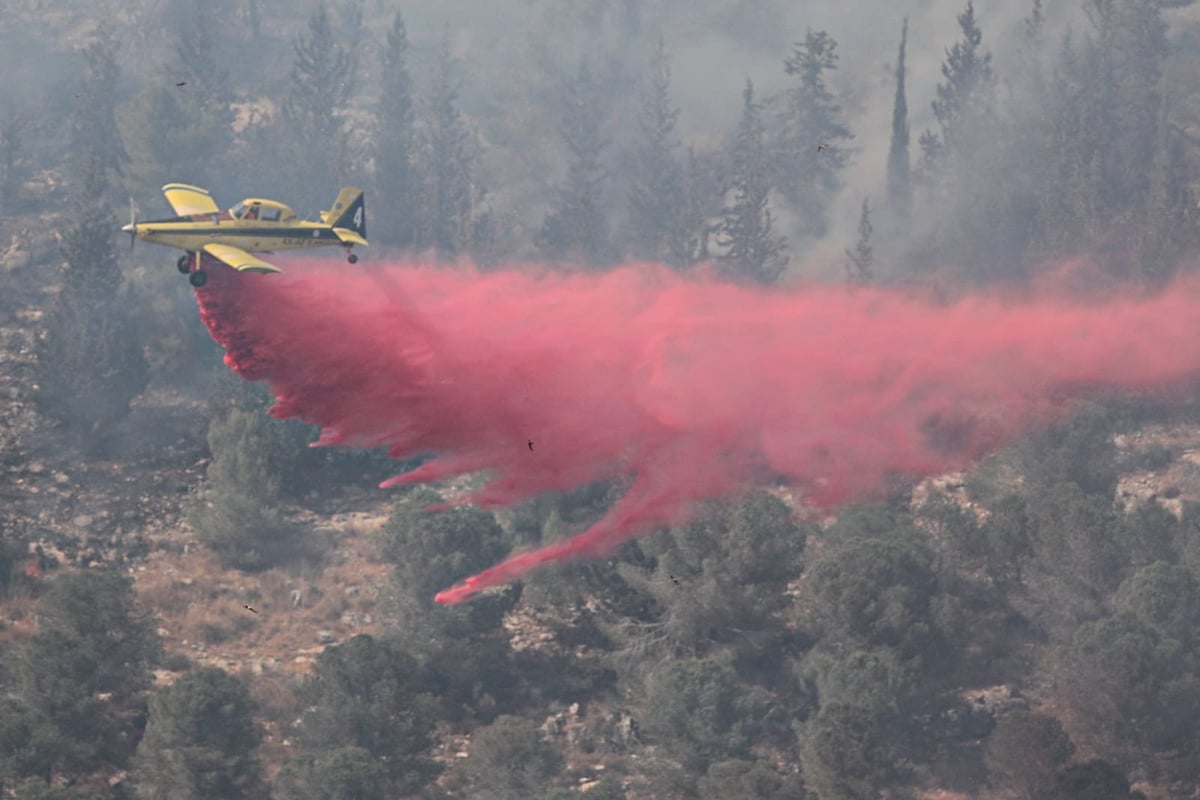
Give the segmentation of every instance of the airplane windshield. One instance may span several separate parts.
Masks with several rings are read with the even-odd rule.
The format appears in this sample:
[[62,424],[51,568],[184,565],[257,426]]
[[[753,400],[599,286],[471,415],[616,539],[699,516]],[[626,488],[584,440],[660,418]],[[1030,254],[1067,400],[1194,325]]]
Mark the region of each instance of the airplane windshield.
[[241,219],[244,215],[248,207],[245,202],[241,202],[230,209],[231,216],[236,219]]

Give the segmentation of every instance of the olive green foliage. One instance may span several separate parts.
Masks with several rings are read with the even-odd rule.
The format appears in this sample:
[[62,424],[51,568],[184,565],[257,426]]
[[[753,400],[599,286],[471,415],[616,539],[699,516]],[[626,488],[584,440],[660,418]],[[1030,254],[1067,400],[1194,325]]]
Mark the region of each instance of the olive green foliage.
[[0,788],[5,789],[13,787],[25,776],[49,774],[53,761],[53,755],[46,746],[53,733],[34,710],[18,699],[11,697],[1,697],[0,702]]
[[1097,403],[1083,404],[1061,421],[1032,436],[1020,446],[1022,472],[1037,484],[1073,482],[1085,493],[1110,496],[1115,486],[1119,470],[1116,447],[1112,439],[1115,423],[1106,407]]
[[610,256],[608,225],[604,209],[603,194],[607,171],[603,155],[609,141],[603,122],[608,114],[599,84],[587,62],[582,60],[573,79],[569,81],[563,94],[560,133],[570,158],[566,181],[558,191],[558,199],[552,211],[546,215],[536,242],[550,260],[579,264],[603,264]]
[[476,730],[472,737],[470,755],[465,764],[465,770],[471,790],[471,797],[492,800],[526,800],[539,794],[561,775],[564,760],[557,750],[543,739],[536,725],[530,720],[513,716],[500,716],[490,725]]
[[426,679],[414,659],[393,640],[359,635],[340,645],[323,650],[310,674],[297,691],[302,712],[295,735],[302,752],[291,773],[298,787],[302,776],[309,776],[342,792],[349,791],[350,764],[367,757],[376,768],[364,773],[365,786],[381,786],[388,794],[411,794],[437,774],[437,766],[422,755],[429,746],[436,709],[425,691]]
[[424,172],[419,249],[432,249],[447,260],[470,251],[486,258],[492,234],[479,174],[480,168],[476,142],[462,108],[460,96],[462,90],[461,65],[454,56],[447,33],[439,41],[436,53],[432,88],[425,97],[419,144],[420,159],[429,167]]
[[746,756],[748,746],[767,709],[767,699],[741,683],[732,667],[710,659],[681,659],[664,665],[648,679],[641,705],[641,717],[644,730],[690,771],[703,771],[710,762]]
[[1052,786],[1059,768],[1069,760],[1075,749],[1059,721],[1054,717],[1034,712],[1016,711],[1001,718],[986,741],[985,757],[990,781],[993,785],[1008,788],[1024,798],[1036,798]]
[[60,423],[76,444],[92,453],[103,449],[114,434],[114,426],[128,415],[131,401],[145,390],[148,380],[147,364],[115,252],[114,231],[117,227],[106,206],[96,200],[107,196],[108,188],[104,165],[97,158],[82,163],[73,210],[74,223],[63,232],[61,246],[65,263],[62,292],[45,318],[45,333],[37,348],[38,409]]
[[1147,800],[1143,794],[1132,790],[1129,779],[1116,765],[1100,759],[1094,759],[1062,769],[1049,792],[1037,796],[1036,800]]
[[435,491],[420,489],[396,502],[380,537],[380,554],[386,560],[396,565],[396,576],[405,591],[427,607],[433,607],[433,595],[438,591],[499,560],[505,553],[504,534],[493,514],[473,506],[457,506],[440,510],[427,510],[445,501]]
[[1200,711],[1200,655],[1192,621],[1200,598],[1196,577],[1185,569],[1158,563],[1144,568],[1125,581],[1116,593],[1114,614],[1080,626],[1066,652],[1070,670],[1063,681],[1078,710],[1111,735],[1128,745],[1158,751],[1196,745],[1196,732],[1192,721]]
[[752,82],[748,78],[742,94],[742,113],[732,145],[731,200],[722,210],[718,241],[724,252],[717,258],[722,274],[735,279],[768,284],[774,282],[782,273],[788,262],[786,239],[775,232],[775,219],[770,209],[770,194],[774,184],[766,142],[762,102],[756,99]]
[[873,711],[856,705],[833,703],[822,707],[816,716],[796,728],[800,739],[801,761],[805,785],[822,800],[868,800],[879,797],[883,788],[897,778],[898,772],[892,742]]
[[1036,584],[1047,611],[1068,620],[1079,620],[1094,612],[1096,606],[1118,586],[1127,563],[1130,540],[1123,520],[1113,507],[1110,496],[1084,493],[1075,483],[1056,483],[1040,487],[1030,494],[1028,509],[1035,564],[1044,579]]
[[834,655],[822,652],[814,653],[808,667],[814,671],[817,694],[821,705],[838,704],[859,706],[877,713],[895,713],[906,709],[918,686],[918,675],[911,663],[906,663],[897,649],[889,647],[878,647]]
[[212,459],[207,469],[205,482],[194,494],[187,506],[188,519],[200,540],[212,548],[224,565],[246,570],[259,570],[284,561],[296,541],[296,531],[285,521],[278,476],[269,462],[275,438],[271,420],[263,414],[233,409],[223,416],[213,419],[209,426],[208,441]]
[[382,56],[382,95],[379,108],[379,131],[375,138],[376,175],[379,191],[373,199],[373,219],[381,223],[375,225],[372,239],[404,248],[418,247],[420,232],[421,173],[417,157],[416,96],[409,68],[410,46],[406,23],[398,10],[387,33]]
[[148,688],[151,682],[150,671],[161,655],[161,644],[152,619],[136,606],[131,579],[113,571],[95,569],[65,573],[57,577],[38,605],[39,635],[59,634],[78,643],[84,656],[94,661],[98,669],[93,677],[96,692],[111,693],[114,698],[132,697]]
[[796,775],[783,775],[761,761],[730,760],[717,762],[710,765],[706,774],[700,778],[698,785],[698,797],[702,800],[742,800],[749,797],[758,800],[802,800],[806,796]]
[[953,665],[953,648],[948,646],[957,633],[956,600],[940,588],[933,554],[905,516],[893,516],[878,509],[864,508],[839,520],[831,535],[845,540],[837,544],[835,551],[815,563],[805,582],[806,606],[815,633],[824,641],[842,648],[895,648],[900,657],[931,671]]
[[127,187],[137,198],[158,201],[159,188],[167,175],[188,182],[204,180],[204,184],[213,189],[213,181],[231,178],[234,116],[229,70],[224,67],[225,57],[222,35],[223,9],[214,3],[196,3],[173,19],[171,73],[185,78],[183,87],[164,80],[146,82],[139,93],[117,108],[116,121],[130,158],[125,174]]
[[[620,781],[612,777],[606,777],[586,789],[588,800],[626,800],[627,794],[621,785]],[[537,800],[578,800],[581,791],[574,788],[556,788],[537,796]]]
[[15,213],[20,207],[24,182],[30,169],[30,160],[27,152],[30,135],[30,121],[24,110],[11,105],[0,118],[0,212]]
[[348,746],[318,753],[302,753],[288,760],[273,781],[271,797],[275,800],[385,800],[391,796],[386,766],[362,747]]
[[59,785],[51,785],[41,778],[31,778],[20,784],[12,796],[13,800],[87,800],[87,795],[75,789]]
[[[304,31],[294,38],[291,74],[278,122],[262,135],[271,137],[259,143],[263,150],[279,160],[280,178],[290,183],[288,194],[300,209],[326,208],[334,188],[342,184],[357,155],[344,111],[354,91],[358,63],[353,41],[361,34],[362,2],[351,3],[336,13],[322,0],[311,11]],[[349,40],[339,36],[335,24],[342,13],[348,14]],[[296,169],[295,164],[305,164],[305,169]]]
[[394,565],[384,608],[391,630],[433,678],[436,689],[471,706],[504,690],[513,680],[507,668],[508,638],[500,627],[501,618],[513,605],[517,597],[510,589],[455,606],[440,606],[432,600],[435,593],[500,560],[507,552],[504,533],[493,514],[474,507],[460,506],[434,511],[427,508],[443,501],[438,493],[421,488],[396,502],[379,538],[380,556]]
[[787,606],[786,584],[799,574],[806,537],[782,501],[764,491],[754,491],[735,501],[708,504],[694,521],[647,539],[640,546],[654,561],[653,571],[628,566],[621,571],[629,581],[651,595],[663,612],[655,634],[664,637],[673,649],[692,654],[703,653],[718,644],[748,643],[782,627],[777,615]]
[[174,683],[156,692],[151,702],[149,719],[135,759],[133,774],[138,796],[147,800],[196,800],[218,797],[234,800],[261,797],[261,767],[257,752],[261,737],[254,720],[255,705],[242,681],[216,668],[204,667],[185,674]]
[[2,762],[11,779],[46,770],[77,772],[109,765],[123,765],[137,744],[137,715],[152,680],[150,671],[159,658],[160,644],[151,621],[135,608],[131,580],[111,571],[98,570],[60,575],[38,605],[40,628],[15,654],[12,717],[6,714],[0,734],[15,742],[28,735]]
[[703,223],[689,203],[689,185],[680,152],[680,144],[676,127],[679,111],[672,103],[670,90],[671,76],[670,62],[661,36],[656,45],[641,88],[638,114],[639,136],[632,153],[637,169],[631,178],[628,196],[629,220],[628,248],[632,256],[669,264],[678,268],[689,266],[696,260],[700,244],[698,240]]
[[[781,128],[773,159],[780,189],[796,207],[804,235],[819,236],[826,232],[828,224],[828,206],[842,184],[841,174],[849,164],[854,152],[850,145],[854,136],[846,122],[841,108],[829,86],[838,62],[837,42],[828,32],[808,29],[803,40],[793,43],[791,55],[785,60],[785,72],[791,79],[782,96]],[[818,144],[822,146],[819,157],[814,158]]]

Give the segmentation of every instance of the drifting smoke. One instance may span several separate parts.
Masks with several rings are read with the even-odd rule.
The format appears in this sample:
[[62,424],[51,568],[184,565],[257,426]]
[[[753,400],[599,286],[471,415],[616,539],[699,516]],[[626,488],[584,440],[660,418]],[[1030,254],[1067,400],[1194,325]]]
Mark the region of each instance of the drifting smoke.
[[1069,401],[1104,386],[1135,390],[1179,384],[1200,374],[1200,342],[1194,323],[1200,285],[1184,281],[1152,297],[1124,298],[1086,304],[1047,296],[1019,299],[976,295],[941,304],[893,288],[808,286],[772,291],[680,276],[657,266],[633,265],[600,274],[541,274],[517,269],[486,273],[398,264],[361,269],[314,262],[287,265],[283,276],[256,276],[214,267],[209,284],[197,292],[202,315],[232,369],[249,381],[266,381],[277,401],[271,413],[321,425],[320,444],[387,448],[393,457],[432,456],[422,466],[382,486],[489,470],[491,482],[465,501],[500,507],[543,492],[603,479],[626,478],[630,488],[605,518],[573,538],[521,553],[437,595],[441,603],[458,603],[483,588],[508,582],[545,563],[601,554],[655,526],[682,521],[696,503],[762,479],[786,480],[805,489],[811,503],[828,506],[871,495],[896,476],[920,476],[958,467],[1065,408]]

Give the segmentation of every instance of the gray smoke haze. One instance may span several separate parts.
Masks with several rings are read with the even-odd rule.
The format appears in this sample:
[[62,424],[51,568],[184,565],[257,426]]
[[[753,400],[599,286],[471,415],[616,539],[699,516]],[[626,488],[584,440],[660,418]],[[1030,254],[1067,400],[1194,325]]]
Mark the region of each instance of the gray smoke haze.
[[[716,160],[737,126],[745,80],[754,81],[758,98],[767,101],[790,85],[783,64],[808,29],[824,31],[837,40],[839,63],[827,79],[854,135],[853,158],[841,175],[844,189],[828,203],[829,229],[819,242],[802,238],[797,211],[776,195],[771,202],[779,231],[789,237],[792,276],[837,277],[854,238],[862,199],[883,200],[891,122],[895,64],[902,20],[908,17],[907,86],[911,162],[920,160],[919,136],[934,124],[930,106],[947,50],[957,39],[965,0],[814,0],[800,3],[771,0],[450,0],[439,1],[327,0],[335,36],[344,44],[356,37],[354,87],[344,119],[358,130],[359,149],[348,157],[341,179],[370,185],[376,171],[370,151],[380,93],[380,59],[394,14],[403,13],[410,41],[409,64],[420,102],[430,89],[443,36],[456,60],[460,102],[480,158],[475,174],[499,223],[499,250],[508,259],[537,256],[532,241],[565,175],[568,158],[558,131],[566,85],[585,59],[601,85],[609,174],[605,200],[610,227],[619,231],[625,222],[629,150],[636,137],[639,93],[656,39],[661,33],[670,62],[680,144]],[[203,10],[215,18],[214,60],[225,72],[240,116],[278,121],[279,110],[291,89],[296,38],[304,33],[316,3],[173,0],[131,4],[107,0],[91,5],[52,0],[37,5],[16,4],[3,34],[14,47],[0,51],[5,96],[44,102],[63,118],[71,112],[71,75],[80,71],[79,49],[101,23],[114,31],[121,68],[119,116],[129,114],[147,87],[199,81],[181,62],[177,48]],[[248,153],[272,151],[274,131],[255,144],[240,130],[234,141],[244,159],[235,163],[219,150],[205,169],[172,142],[149,142],[161,164],[133,166],[142,183],[125,187],[147,210],[162,207],[155,179],[203,182],[226,204],[246,195],[280,196],[308,215],[328,198],[288,195],[296,188],[270,159],[244,158]],[[1002,107],[1024,108],[1022,74],[1039,55],[1049,72],[1067,28],[1084,35],[1083,0],[1046,1],[1042,54],[1030,53],[1023,30],[1034,0],[976,0],[975,10],[985,49],[992,53]],[[911,223],[913,239],[927,232],[939,212],[929,209]],[[55,34],[40,34],[39,20],[47,13],[59,21]],[[362,28],[353,31],[354,8],[361,8]]]
[[[654,37],[661,31],[671,63],[673,99],[679,111],[679,139],[704,151],[721,147],[736,126],[744,81],[753,80],[759,98],[769,98],[789,86],[782,64],[808,29],[826,31],[838,41],[839,67],[829,79],[854,134],[855,157],[843,176],[846,185],[830,209],[831,230],[822,242],[806,242],[793,235],[790,273],[835,278],[842,260],[842,249],[853,241],[862,198],[882,199],[891,123],[895,63],[902,20],[909,17],[907,92],[911,132],[910,157],[917,162],[919,133],[934,124],[930,106],[947,50],[959,36],[957,17],[966,6],[959,0],[894,3],[881,0],[823,0],[819,2],[589,2],[477,3],[455,0],[432,7],[414,2],[401,7],[416,38],[446,29],[465,76],[464,97],[469,109],[490,113],[507,104],[509,108],[481,128],[490,145],[520,136],[543,146],[519,152],[492,153],[486,164],[507,198],[527,207],[521,215],[525,224],[534,227],[545,208],[539,197],[548,197],[565,158],[555,134],[554,103],[546,101],[573,72],[581,56],[624,75],[624,90],[611,94],[613,150],[618,152],[636,130],[637,79],[642,75]],[[975,12],[1002,85],[1011,71],[1022,67],[1025,51],[1018,46],[1033,2],[978,0]],[[1081,3],[1051,3],[1043,42],[1052,54],[1067,26],[1082,21]],[[784,234],[792,234],[795,213],[776,197],[773,208]],[[620,203],[619,187],[612,187],[612,202]]]

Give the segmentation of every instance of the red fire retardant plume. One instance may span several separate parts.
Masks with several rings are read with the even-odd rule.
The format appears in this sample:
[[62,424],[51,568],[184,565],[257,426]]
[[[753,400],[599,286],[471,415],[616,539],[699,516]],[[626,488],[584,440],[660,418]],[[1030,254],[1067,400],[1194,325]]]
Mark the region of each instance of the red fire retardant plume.
[[1200,283],[1183,281],[1153,296],[1076,303],[1059,297],[970,296],[941,304],[898,289],[810,285],[772,291],[683,276],[652,265],[632,265],[599,274],[559,274],[510,269],[491,272],[402,264],[350,267],[339,262],[288,263],[282,275],[239,274],[213,264],[208,285],[197,291],[201,314],[233,370],[249,381],[265,381],[277,399],[271,413],[321,426],[320,444],[387,448],[392,457],[431,456],[421,467],[383,483],[383,487],[486,470],[492,480],[466,501],[494,507],[601,479],[624,478],[630,488],[607,516],[579,535],[516,555],[436,596],[441,603],[459,603],[483,588],[508,582],[543,564],[608,553],[617,545],[658,525],[680,522],[699,499],[719,497],[757,480],[785,481],[804,488],[811,503],[828,506],[871,495],[896,476],[921,476],[958,467],[1064,408],[1070,400],[1102,387],[1136,390],[1182,384],[1200,373]]

